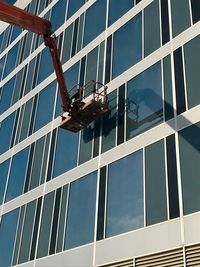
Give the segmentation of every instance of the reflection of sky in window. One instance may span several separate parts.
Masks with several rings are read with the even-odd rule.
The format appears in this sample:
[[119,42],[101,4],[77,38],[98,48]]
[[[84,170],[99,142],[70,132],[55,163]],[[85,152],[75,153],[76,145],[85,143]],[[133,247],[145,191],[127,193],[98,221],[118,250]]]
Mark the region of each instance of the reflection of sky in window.
[[148,128],[156,123],[161,121],[163,113],[162,87],[161,74],[161,67],[160,63],[157,63],[139,75],[128,82],[128,88],[127,111],[127,134],[129,138],[142,131],[143,130]]
[[144,223],[144,215],[143,192],[143,174],[142,151],[139,151],[117,161],[113,163],[109,166],[108,189],[107,215],[106,230],[106,235],[107,237],[122,233],[128,231],[143,227]]

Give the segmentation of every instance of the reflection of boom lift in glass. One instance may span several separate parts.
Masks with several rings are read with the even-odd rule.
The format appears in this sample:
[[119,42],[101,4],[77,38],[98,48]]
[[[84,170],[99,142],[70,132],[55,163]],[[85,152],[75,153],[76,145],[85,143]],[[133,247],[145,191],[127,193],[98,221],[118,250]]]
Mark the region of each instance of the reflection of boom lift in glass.
[[[55,40],[52,36],[51,26],[51,22],[49,21],[33,15],[21,9],[3,2],[0,2],[0,20],[10,24],[14,25],[43,36],[45,45],[48,46],[51,54],[61,96],[63,113],[67,113],[67,115],[62,117],[62,121],[60,127],[71,131],[76,132],[82,129],[88,125],[97,118],[103,114],[108,111],[107,94],[107,87],[97,82],[92,81],[88,84],[81,86],[80,85],[76,87],[77,92],[70,97],[70,95],[68,91],[65,83],[64,76]],[[101,86],[99,89],[99,84]]]

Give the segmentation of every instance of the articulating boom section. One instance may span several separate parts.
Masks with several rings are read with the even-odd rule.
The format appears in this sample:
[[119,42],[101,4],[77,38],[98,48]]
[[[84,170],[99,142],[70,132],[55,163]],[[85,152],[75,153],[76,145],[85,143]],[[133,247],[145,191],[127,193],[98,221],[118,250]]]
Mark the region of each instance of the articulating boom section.
[[[87,103],[83,102],[83,93],[79,94],[82,98],[74,99],[70,98],[64,78],[63,70],[55,40],[52,36],[51,26],[51,22],[49,21],[31,14],[17,7],[8,4],[0,1],[0,20],[5,22],[22,28],[29,31],[43,36],[45,45],[49,47],[52,58],[61,96],[63,113],[68,112],[68,117],[62,117],[61,127],[67,130],[71,131],[76,132],[82,129],[88,125],[92,121],[104,113],[108,111],[107,100],[107,95],[106,91],[107,87],[103,86],[104,95],[98,93],[98,98],[96,97],[97,89],[97,85],[93,86],[92,93],[93,97],[92,101],[91,98]],[[82,92],[84,88],[83,86],[79,86],[77,90]],[[100,94],[102,98],[99,98]]]

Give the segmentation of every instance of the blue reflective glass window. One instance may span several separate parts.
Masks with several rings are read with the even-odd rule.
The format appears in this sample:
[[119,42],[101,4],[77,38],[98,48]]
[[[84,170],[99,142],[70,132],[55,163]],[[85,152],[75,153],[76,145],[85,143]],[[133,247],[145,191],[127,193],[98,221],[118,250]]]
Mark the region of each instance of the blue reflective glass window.
[[8,185],[6,195],[6,202],[22,194],[24,185],[26,171],[28,154],[29,150],[30,149],[26,148],[15,155],[13,157],[11,165],[11,170],[9,176]]
[[2,217],[2,220],[0,226],[0,267],[10,267],[11,265],[12,257],[14,246],[16,231],[18,219],[19,211],[19,209],[16,209],[11,212],[8,213]]
[[108,22],[109,26],[115,22],[117,20],[129,10],[134,6],[134,1],[132,0],[110,0],[109,3],[109,13]]
[[15,66],[18,50],[19,42],[11,49],[10,49],[7,55],[6,62],[3,74],[3,77],[5,77],[11,72],[12,72]]
[[128,82],[127,103],[127,139],[129,139],[141,132],[163,121],[163,108],[162,91],[161,70],[161,66],[160,62],[155,64],[151,67]]
[[78,145],[79,134],[72,133],[61,128],[58,129],[58,134],[57,139],[55,156],[53,176],[55,177],[67,171],[76,166],[77,163]]
[[39,65],[38,81],[38,85],[41,82],[54,72],[54,69],[52,60],[51,55],[49,51],[50,50],[46,48],[41,52],[40,67]]
[[69,69],[64,73],[65,79],[67,86],[69,89],[69,90],[71,89],[78,84],[79,68],[79,62],[78,62],[75,64]]
[[71,183],[70,188],[69,204],[68,209],[67,224],[67,228],[65,240],[65,249],[69,249],[75,247],[92,242],[94,239],[95,210],[96,200],[96,195],[97,173],[95,172],[86,176]]
[[107,203],[106,237],[108,237],[128,231],[136,229],[144,226],[144,213],[143,178],[143,160],[142,151],[139,151],[117,161],[109,165],[108,180]]
[[43,90],[39,93],[38,104],[36,113],[36,117],[34,130],[36,131],[51,121],[53,116],[53,112],[55,99],[56,86],[56,82],[55,81],[50,84]]
[[11,100],[12,100],[13,88],[14,90],[15,77],[11,79],[3,86],[1,97],[0,95],[0,114],[1,114],[7,110],[10,106]]
[[200,211],[200,196],[199,192],[200,184],[199,174],[200,170],[200,141],[199,137],[200,133],[200,123],[197,123],[180,131],[179,134],[180,159],[181,172],[182,186],[184,214],[185,215]]
[[68,18],[69,18],[77,11],[82,7],[80,6],[83,6],[85,2],[85,0],[79,0],[73,1],[75,0],[69,0],[68,8],[67,17]]
[[9,167],[10,160],[8,160],[6,161],[1,164],[0,165],[0,206],[3,203],[4,193],[7,180],[8,171]]
[[1,58],[0,61],[0,81],[1,79],[4,68],[5,59],[6,57],[5,56]]
[[119,75],[138,62],[142,57],[142,19],[141,13],[140,13],[117,31],[114,33],[113,54],[112,76],[114,78],[118,76]]
[[19,35],[22,31],[23,30],[19,27],[13,26],[13,30],[11,35],[11,39],[10,42],[11,42],[19,36]]
[[[53,29],[54,32],[56,30],[64,23],[66,11],[66,8],[68,0],[60,0],[53,6],[51,16],[51,21]],[[75,0],[74,2],[76,2]],[[59,13],[59,17],[58,15]]]
[[0,154],[4,153],[5,152],[9,149],[13,126],[15,115],[15,113],[13,113],[4,120],[2,122],[0,126],[0,138],[1,142],[0,149]]
[[84,42],[84,47],[86,45],[99,35],[99,34],[105,30],[106,22],[106,0],[98,0],[86,11],[85,22],[84,39],[83,44]]

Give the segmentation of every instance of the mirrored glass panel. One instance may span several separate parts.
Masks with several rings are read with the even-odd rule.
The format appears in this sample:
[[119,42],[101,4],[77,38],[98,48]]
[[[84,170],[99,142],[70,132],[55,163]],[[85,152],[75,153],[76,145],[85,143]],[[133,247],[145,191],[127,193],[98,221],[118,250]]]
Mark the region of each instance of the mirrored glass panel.
[[127,115],[126,119],[127,127],[127,140],[142,132],[163,121],[163,105],[162,92],[161,69],[161,65],[159,61],[158,63],[154,65],[128,82],[127,87]]
[[114,33],[113,53],[112,74],[113,79],[119,75],[138,62],[142,57],[142,18],[141,13],[140,13],[126,24]]
[[108,237],[119,234],[139,228],[144,226],[144,207],[143,184],[143,160],[142,151],[138,151],[113,163],[109,165],[108,175],[107,196],[107,207],[106,230],[106,237]]
[[68,249],[92,242],[93,242],[94,238],[95,211],[96,201],[96,192],[97,178],[97,174],[98,173],[94,172],[90,174],[71,183],[70,188],[69,203],[68,207],[67,224],[65,240],[65,244],[64,249]]

